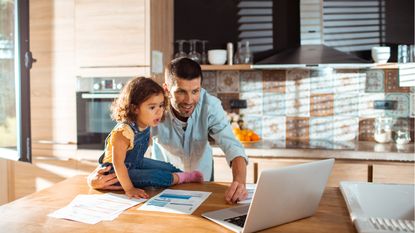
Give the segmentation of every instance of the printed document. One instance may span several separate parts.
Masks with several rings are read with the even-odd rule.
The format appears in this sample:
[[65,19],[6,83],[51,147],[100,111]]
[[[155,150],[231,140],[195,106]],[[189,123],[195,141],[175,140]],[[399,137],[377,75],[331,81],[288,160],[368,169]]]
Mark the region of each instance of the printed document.
[[136,199],[134,198],[130,199],[125,195],[110,193],[105,194],[83,195],[81,194],[76,196],[72,202],[68,205],[47,215],[51,217],[67,219],[77,221],[89,224],[95,224],[103,220],[112,221],[117,217],[125,210],[131,207],[143,202],[148,199]]
[[256,188],[256,184],[246,184],[246,189],[248,194],[246,199],[242,201],[239,201],[238,204],[250,204],[252,200],[252,198]]
[[211,193],[211,192],[196,191],[180,190],[166,189],[160,193],[149,200],[144,204],[138,208],[139,210],[154,211],[183,214],[192,214],[207,198]]

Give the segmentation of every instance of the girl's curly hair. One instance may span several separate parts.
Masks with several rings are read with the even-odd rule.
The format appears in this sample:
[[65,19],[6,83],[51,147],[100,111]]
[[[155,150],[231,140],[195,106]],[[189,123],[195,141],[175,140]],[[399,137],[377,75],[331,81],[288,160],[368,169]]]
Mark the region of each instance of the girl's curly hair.
[[163,89],[160,85],[150,78],[141,77],[137,77],[128,81],[118,97],[113,102],[111,106],[111,118],[118,122],[135,122],[137,118],[136,114],[134,113],[135,109],[148,99],[155,95],[162,94],[164,97],[165,110],[166,108],[167,110],[168,100]]

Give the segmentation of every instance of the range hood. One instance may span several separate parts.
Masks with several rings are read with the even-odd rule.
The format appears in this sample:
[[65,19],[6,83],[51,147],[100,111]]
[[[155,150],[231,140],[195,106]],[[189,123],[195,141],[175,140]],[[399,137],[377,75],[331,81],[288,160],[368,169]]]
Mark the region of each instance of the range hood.
[[255,68],[270,68],[282,66],[286,67],[293,66],[293,67],[298,66],[316,66],[326,64],[352,65],[357,67],[366,66],[371,62],[358,57],[351,54],[345,53],[327,46],[323,45],[303,45],[298,47],[285,49],[257,62],[252,66]]

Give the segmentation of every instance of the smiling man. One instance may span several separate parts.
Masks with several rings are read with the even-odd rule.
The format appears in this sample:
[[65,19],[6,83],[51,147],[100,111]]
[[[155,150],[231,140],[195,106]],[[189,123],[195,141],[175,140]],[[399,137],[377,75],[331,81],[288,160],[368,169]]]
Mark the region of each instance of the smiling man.
[[247,194],[245,186],[246,180],[246,165],[248,160],[243,147],[239,141],[234,137],[231,127],[219,99],[209,94],[201,87],[202,81],[202,74],[200,65],[192,60],[187,58],[179,58],[170,62],[166,70],[164,88],[170,100],[170,111],[167,111],[164,121],[156,127],[152,129],[152,137],[153,141],[152,152],[152,158],[168,162],[185,171],[198,170],[203,173],[205,180],[210,180],[213,175],[212,173],[213,159],[212,150],[208,140],[209,136],[213,138],[218,146],[224,151],[228,164],[232,167],[233,181],[225,194],[226,200],[230,203],[245,199]]

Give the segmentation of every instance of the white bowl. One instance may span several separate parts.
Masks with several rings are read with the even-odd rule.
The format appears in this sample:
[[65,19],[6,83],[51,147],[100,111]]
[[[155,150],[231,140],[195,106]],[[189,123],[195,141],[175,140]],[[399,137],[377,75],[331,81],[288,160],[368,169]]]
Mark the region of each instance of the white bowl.
[[387,62],[390,57],[390,47],[385,46],[382,46],[378,47],[372,47],[371,52],[372,57],[375,63],[380,63],[382,64],[387,63]]
[[215,49],[213,50],[208,50],[208,60],[210,64],[215,65],[221,65],[225,64],[227,57],[227,51],[225,50],[219,49]]

